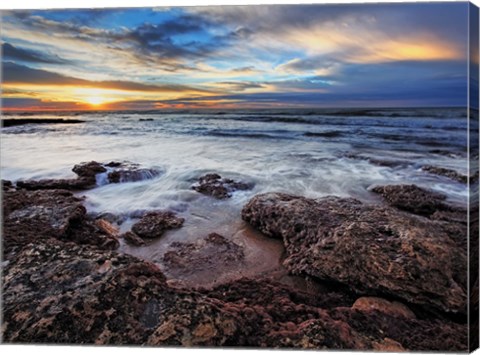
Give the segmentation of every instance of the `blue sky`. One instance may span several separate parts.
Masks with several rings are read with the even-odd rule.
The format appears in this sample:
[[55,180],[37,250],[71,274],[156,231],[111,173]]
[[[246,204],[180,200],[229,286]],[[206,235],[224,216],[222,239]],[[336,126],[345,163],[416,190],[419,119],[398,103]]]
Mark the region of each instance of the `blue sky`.
[[413,3],[379,4],[228,6],[155,8],[7,11],[2,16],[3,30],[2,35],[3,105],[7,110],[50,109],[141,109],[182,108],[320,107],[465,106],[467,101],[468,2],[449,3]]

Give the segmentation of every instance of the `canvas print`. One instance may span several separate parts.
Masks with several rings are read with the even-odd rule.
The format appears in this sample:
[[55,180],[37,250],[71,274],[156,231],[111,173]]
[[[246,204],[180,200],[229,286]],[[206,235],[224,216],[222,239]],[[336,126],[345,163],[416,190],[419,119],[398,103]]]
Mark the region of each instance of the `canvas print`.
[[0,171],[2,182],[2,285],[1,334],[3,344],[69,344],[115,346],[277,348],[326,350],[470,352],[478,347],[478,7],[468,2],[328,4],[130,8],[4,10],[1,14],[2,108]]

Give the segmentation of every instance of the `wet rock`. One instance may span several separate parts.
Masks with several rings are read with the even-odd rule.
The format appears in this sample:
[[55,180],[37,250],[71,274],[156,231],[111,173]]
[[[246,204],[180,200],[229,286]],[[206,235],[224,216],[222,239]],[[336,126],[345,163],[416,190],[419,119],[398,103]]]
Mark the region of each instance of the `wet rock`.
[[104,219],[96,219],[94,223],[102,232],[109,236],[113,237],[117,237],[119,236],[119,232],[118,228],[112,225],[111,223]]
[[162,236],[164,232],[171,229],[180,228],[184,222],[184,218],[178,217],[172,212],[168,211],[157,211],[155,212],[150,212],[146,214],[136,223],[132,227],[132,231],[141,238],[152,239]]
[[164,254],[163,261],[170,275],[176,277],[194,273],[211,272],[219,273],[234,269],[239,263],[243,262],[244,258],[243,248],[239,245],[231,241],[216,233],[211,233],[206,238],[198,240],[194,243],[185,243],[175,242],[170,245],[169,250]]
[[91,246],[83,246],[51,240],[46,243],[30,244],[19,254],[17,259],[6,266],[3,275],[3,340],[8,343],[48,343],[132,345],[221,346],[287,347],[321,349],[355,349],[360,350],[377,349],[380,344],[397,344],[407,349],[424,350],[465,350],[466,327],[446,321],[419,321],[393,317],[379,311],[352,310],[346,307],[333,307],[329,310],[319,307],[325,296],[296,293],[270,281],[240,280],[213,290],[193,291],[168,288],[165,277],[156,266],[130,256],[110,251],[103,251]]
[[61,189],[70,190],[84,190],[92,188],[96,186],[96,182],[95,178],[85,177],[74,179],[54,179],[32,180],[23,180],[17,181],[17,187],[22,188],[29,190]]
[[91,178],[96,176],[96,174],[102,173],[107,171],[107,170],[102,164],[95,161],[90,161],[92,162],[82,163],[78,164],[73,167],[72,171],[78,175],[80,177],[87,177]]
[[108,174],[108,179],[110,183],[114,183],[133,182],[146,180],[155,178],[161,174],[161,172],[157,170],[153,169],[139,168],[135,168],[133,169],[121,169],[113,171]]
[[155,178],[160,175],[161,171],[154,169],[140,168],[138,164],[134,164],[126,162],[111,162],[104,164],[94,161],[77,164],[71,169],[79,176],[75,179],[51,179],[18,181],[16,186],[29,190],[53,189],[78,190],[84,190],[94,188],[97,184],[97,175],[106,173],[105,177],[100,179],[99,184],[132,182],[139,181]]
[[468,181],[468,176],[461,174],[454,170],[445,168],[438,167],[430,165],[426,165],[421,167],[422,170],[430,173],[435,175],[444,176],[461,183],[465,183],[465,185]]
[[1,182],[2,187],[2,191],[7,191],[11,190],[15,188],[13,184],[10,180],[6,180],[2,179]]
[[393,301],[389,301],[381,298],[375,297],[362,297],[357,299],[351,308],[353,309],[369,311],[372,310],[376,310],[390,315],[396,317],[396,316],[405,318],[416,319],[415,314],[405,305],[399,302]]
[[46,236],[59,237],[65,235],[70,225],[75,221],[81,220],[84,216],[86,211],[82,204],[80,199],[74,196],[69,192],[64,190],[42,191],[37,191],[33,192],[20,190],[21,191],[8,191],[4,192],[3,197],[4,203],[3,207],[4,215],[3,223],[4,233],[3,243],[5,253],[9,253],[14,247],[20,247],[26,244]]
[[217,174],[208,174],[199,178],[198,183],[192,186],[192,189],[200,193],[213,197],[217,199],[224,199],[232,197],[232,192],[239,190],[248,190],[254,187],[253,185],[247,183],[234,181],[233,179],[223,178]]
[[449,206],[445,204],[446,196],[443,194],[424,189],[414,185],[388,185],[386,186],[378,186],[371,189],[372,192],[379,194],[392,206],[402,210],[421,215],[428,216],[440,210],[450,210]]
[[428,219],[404,213],[390,207],[366,205],[355,199],[330,197],[316,200],[279,193],[268,193],[255,196],[243,209],[242,218],[268,236],[282,239],[286,248],[287,257],[283,263],[291,273],[298,274],[306,274],[324,280],[332,280],[343,284],[360,293],[368,293],[372,295],[387,295],[426,307],[448,312],[459,312],[464,314],[466,309],[466,253],[445,231],[442,224]]
[[130,231],[129,231],[119,236],[122,238],[127,242],[127,244],[135,246],[142,246],[146,244],[144,240],[134,233]]
[[15,190],[5,192],[3,196],[4,221],[3,225],[4,233],[3,238],[4,252],[6,256],[32,242],[50,238],[55,238],[59,240],[66,240],[75,241],[82,244],[93,244],[109,248],[118,247],[118,241],[112,240],[112,237],[106,235],[95,226],[93,222],[86,218],[86,210],[82,203],[82,199],[75,197],[71,192],[64,190],[41,190],[35,191]]
[[53,118],[49,119],[45,118],[36,118],[8,119],[2,118],[2,126],[6,128],[6,127],[10,127],[29,124],[73,124],[84,123],[85,121],[74,119]]
[[348,153],[343,156],[350,159],[352,159],[368,161],[370,164],[383,167],[395,168],[397,167],[406,166],[410,164],[406,161],[397,160],[381,159],[370,157],[354,153]]

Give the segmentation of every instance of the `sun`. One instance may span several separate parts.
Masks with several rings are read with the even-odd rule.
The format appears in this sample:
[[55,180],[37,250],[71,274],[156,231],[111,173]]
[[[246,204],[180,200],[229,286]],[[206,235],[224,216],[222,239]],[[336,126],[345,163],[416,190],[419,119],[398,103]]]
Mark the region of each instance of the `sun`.
[[98,106],[103,104],[109,101],[109,100],[103,97],[99,96],[90,96],[92,97],[87,97],[84,99],[86,103],[87,103],[93,106]]
[[77,97],[77,101],[86,103],[92,106],[100,106],[107,103],[113,102],[117,100],[112,93],[112,90],[105,89],[91,88],[78,88],[74,90],[75,97]]

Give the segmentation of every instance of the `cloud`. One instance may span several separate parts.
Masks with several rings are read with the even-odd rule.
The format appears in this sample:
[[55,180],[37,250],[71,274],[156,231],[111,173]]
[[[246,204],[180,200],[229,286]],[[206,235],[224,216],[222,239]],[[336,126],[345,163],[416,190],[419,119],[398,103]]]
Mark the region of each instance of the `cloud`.
[[211,86],[225,88],[226,90],[231,91],[238,92],[253,89],[262,89],[266,87],[264,84],[252,82],[234,81],[230,81],[226,82],[219,82],[213,83],[213,85]]
[[3,43],[1,48],[3,57],[4,59],[11,60],[27,62],[36,63],[61,64],[67,63],[67,61],[54,54],[44,53],[37,51],[29,49],[17,47],[9,43]]
[[169,92],[178,93],[186,92],[200,94],[210,94],[213,92],[206,90],[197,88],[190,86],[175,84],[157,85],[126,81],[117,80],[113,81],[92,81],[71,77],[40,69],[36,69],[10,62],[4,62],[2,66],[2,75],[4,84],[23,84],[45,86],[68,86],[89,87],[129,91],[161,93]]

